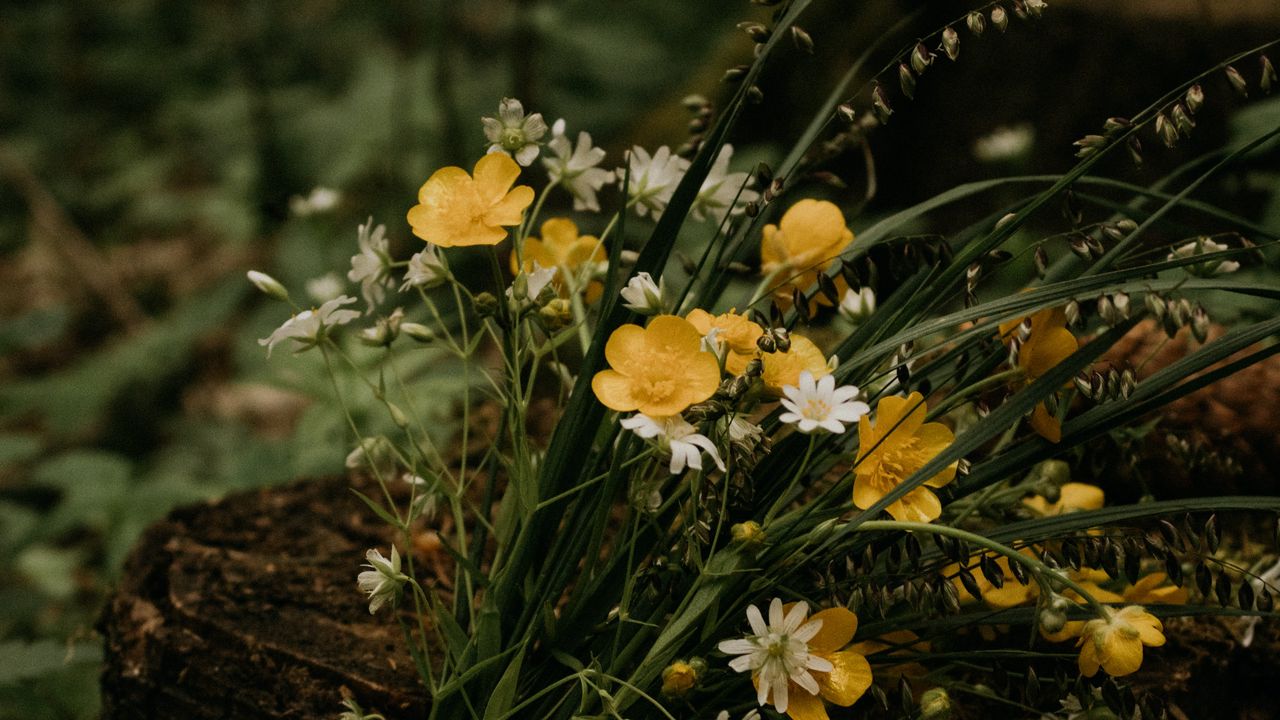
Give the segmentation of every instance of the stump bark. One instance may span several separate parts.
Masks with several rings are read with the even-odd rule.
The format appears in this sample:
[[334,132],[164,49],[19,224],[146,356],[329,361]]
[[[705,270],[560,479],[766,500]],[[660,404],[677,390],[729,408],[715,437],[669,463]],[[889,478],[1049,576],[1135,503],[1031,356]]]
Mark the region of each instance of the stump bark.
[[350,492],[348,479],[329,479],[234,495],[218,502],[177,510],[145,533],[126,564],[121,585],[105,609],[99,626],[106,642],[106,664],[102,675],[103,717],[107,720],[236,718],[242,720],[335,718],[345,689],[365,708],[383,713],[389,719],[425,717],[425,696],[398,624],[383,613],[372,617],[355,583],[366,548],[388,548],[391,532]]

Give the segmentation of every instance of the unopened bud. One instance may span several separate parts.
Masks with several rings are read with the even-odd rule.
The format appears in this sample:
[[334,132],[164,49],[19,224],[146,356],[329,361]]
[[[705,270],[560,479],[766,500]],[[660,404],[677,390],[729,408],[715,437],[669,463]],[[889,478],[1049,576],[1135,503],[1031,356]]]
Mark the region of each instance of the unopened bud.
[[1143,164],[1142,147],[1140,140],[1135,135],[1131,135],[1126,142],[1127,149],[1131,160],[1135,167],[1141,168]]
[[811,37],[806,31],[799,27],[793,25],[790,30],[793,43],[801,51],[811,55],[814,53],[814,43]]
[[873,110],[877,118],[882,124],[886,124],[893,111],[889,104],[886,94],[881,86],[877,85],[872,92],[873,100]]
[[1007,213],[998,220],[995,225],[995,230],[999,231],[1016,219],[1016,213]]
[[762,544],[766,538],[766,534],[759,523],[755,521],[748,521],[732,525],[730,529],[733,540],[748,546],[754,546]]
[[1276,70],[1269,58],[1265,55],[1261,55],[1259,59],[1261,68],[1261,73],[1259,83],[1261,88],[1265,94],[1269,94],[1278,81]]
[[1008,26],[1008,17],[1006,12],[1002,6],[996,5],[991,11],[991,22],[1002,33],[1006,31]]
[[[489,317],[494,315],[497,311],[499,306],[498,299],[491,293],[486,291],[476,294],[473,301],[477,314],[481,317]],[[519,277],[525,277],[522,273]]]
[[1203,306],[1197,305],[1191,314],[1190,319],[1192,334],[1199,342],[1203,343],[1207,340],[1210,327],[1210,319],[1206,311]]
[[1052,607],[1049,607],[1041,611],[1039,619],[1041,628],[1045,632],[1051,634],[1059,632],[1065,627],[1067,620],[1065,612],[1060,611]]
[[1108,139],[1103,135],[1090,134],[1072,143],[1075,147],[1079,148],[1076,153],[1076,157],[1081,158],[1087,157],[1095,153],[1100,149],[1108,144]]
[[959,34],[951,27],[949,26],[943,30],[942,37],[942,48],[948,59],[954,61],[958,59],[959,51]]
[[549,329],[557,330],[567,326],[572,323],[573,319],[572,309],[570,301],[564,298],[554,298],[537,311],[539,316]]
[[934,56],[923,43],[917,42],[911,54],[910,60],[911,68],[918,74],[922,74],[934,60]]
[[435,339],[436,335],[430,328],[422,324],[409,322],[400,324],[400,332],[419,343],[430,343]]
[[898,67],[898,72],[902,93],[909,99],[914,99],[914,95],[916,86],[916,80],[910,68],[904,63],[900,63]]
[[966,23],[969,30],[976,36],[980,36],[985,32],[986,26],[986,21],[985,17],[981,12],[975,11],[971,11],[966,18]]
[[700,110],[704,108],[709,104],[707,98],[700,94],[691,94],[682,99],[681,104],[688,110],[692,112]]
[[749,69],[749,67],[745,65],[739,65],[727,70],[722,77],[722,82],[736,82],[742,80],[746,75]]
[[770,332],[773,337],[777,351],[785,353],[791,349],[792,344],[789,333],[785,328],[773,328]]
[[1116,312],[1121,319],[1128,319],[1130,315],[1130,298],[1125,292],[1117,292],[1111,296],[1113,306]]
[[1097,300],[1097,313],[1102,320],[1109,325],[1116,325],[1118,321],[1115,309],[1110,297],[1103,295]]
[[1127,218],[1121,220],[1116,223],[1116,227],[1127,234],[1136,231],[1138,227],[1137,222]]
[[682,660],[677,660],[663,670],[661,691],[663,695],[673,698],[683,697],[691,691],[697,683],[699,674],[692,664]]
[[1144,297],[1144,304],[1146,308],[1157,321],[1162,320],[1167,312],[1167,304],[1160,296],[1149,291]]
[[742,30],[745,34],[755,42],[761,43],[767,41],[770,35],[769,29],[762,23],[746,21],[738,23],[737,27]]
[[757,85],[753,85],[747,89],[746,99],[748,103],[755,104],[759,104],[763,102],[764,98],[763,93]]
[[383,322],[379,322],[374,325],[360,331],[357,335],[358,340],[363,344],[373,347],[387,346],[390,342],[388,330],[386,326]]
[[842,103],[836,108],[837,116],[844,122],[852,124],[856,119],[856,111],[853,106],[847,103]]
[[1192,113],[1197,113],[1203,105],[1205,98],[1202,87],[1197,83],[1187,90],[1184,98],[1188,109]]
[[1155,124],[1155,129],[1156,133],[1164,144],[1169,148],[1174,148],[1177,144],[1179,137],[1178,130],[1164,113],[1160,113],[1156,115]]
[[1232,66],[1227,66],[1224,71],[1229,82],[1235,91],[1243,97],[1248,97],[1248,86],[1246,81],[1242,75]]
[[757,338],[756,344],[758,349],[764,353],[773,353],[777,351],[776,343],[771,334],[766,333]]
[[251,270],[247,272],[247,279],[260,291],[269,297],[278,300],[287,302],[290,298],[287,290],[281,283],[271,276],[255,270]]
[[921,695],[919,704],[920,720],[949,720],[952,716],[953,703],[945,688],[935,687],[926,691]]
[[1121,117],[1110,117],[1104,123],[1103,130],[1106,135],[1112,135],[1118,133],[1131,127],[1132,123],[1128,119]]
[[1181,103],[1175,104],[1171,112],[1172,121],[1175,127],[1182,136],[1189,138],[1195,125],[1192,119]]
[[1077,325],[1080,320],[1080,304],[1074,299],[1068,302],[1064,307],[1064,313],[1067,324],[1073,326]]
[[392,419],[396,426],[402,429],[408,427],[409,421],[406,415],[396,404],[387,401],[387,408]]

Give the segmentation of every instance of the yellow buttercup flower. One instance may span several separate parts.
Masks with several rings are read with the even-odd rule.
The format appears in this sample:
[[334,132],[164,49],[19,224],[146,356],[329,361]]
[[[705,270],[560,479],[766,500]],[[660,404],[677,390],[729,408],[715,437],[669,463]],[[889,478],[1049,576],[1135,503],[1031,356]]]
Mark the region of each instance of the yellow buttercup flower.
[[[588,235],[580,235],[576,224],[565,218],[551,218],[541,225],[541,238],[531,237],[526,239],[523,249],[524,272],[533,273],[535,263],[543,268],[553,268],[557,271],[552,281],[562,296],[567,296],[571,280],[577,280],[579,275],[590,265],[607,262],[607,255],[598,238]],[[592,303],[599,299],[603,291],[603,286],[599,281],[591,280],[584,291],[586,302]],[[513,250],[510,259],[512,273],[518,273],[521,269],[517,253]]]
[[605,347],[605,357],[612,369],[602,370],[593,377],[592,388],[601,403],[616,411],[637,411],[652,417],[676,415],[695,403],[709,399],[720,383],[719,363],[714,355],[701,349],[701,335],[691,323],[677,316],[660,315],[655,317],[646,328],[631,324],[623,325],[614,330]]
[[743,315],[737,314],[733,309],[720,315],[713,315],[701,309],[694,309],[686,317],[703,336],[714,330],[718,332],[716,336],[726,346],[725,369],[730,373],[736,375],[744,373],[747,364],[757,355],[757,341],[763,334],[763,328]]
[[522,221],[523,212],[534,200],[534,191],[528,186],[511,187],[520,174],[520,166],[509,157],[499,152],[486,155],[477,162],[471,176],[461,167],[446,167],[436,171],[419,190],[419,203],[409,210],[407,218],[416,236],[440,247],[496,245],[509,234],[505,227],[517,225]]
[[774,291],[779,300],[789,302],[793,288],[804,290],[814,284],[818,273],[826,270],[853,241],[855,235],[846,227],[844,215],[836,205],[825,200],[803,199],[791,206],[784,214],[778,225],[768,224],[763,228],[761,248],[762,271],[778,282]]
[[1061,485],[1059,501],[1050,504],[1044,497],[1037,495],[1023,499],[1022,504],[1044,517],[1055,516],[1078,511],[1101,509],[1104,505],[1105,497],[1104,491],[1099,487],[1085,483],[1069,482]]
[[1165,643],[1162,622],[1139,605],[1131,605],[1118,610],[1107,610],[1108,617],[1085,622],[1079,642],[1080,652],[1078,663],[1080,671],[1084,676],[1093,677],[1100,668],[1109,675],[1115,677],[1128,675],[1138,670],[1142,664],[1144,646],[1159,647]]
[[[927,408],[920,393],[914,392],[906,398],[893,396],[882,398],[878,404],[874,427],[866,415],[859,419],[859,456],[853,490],[853,502],[859,509],[868,509],[949,446],[955,440],[952,431],[942,423],[924,423]],[[887,510],[894,519],[901,521],[929,522],[941,516],[941,502],[931,489],[944,486],[954,480],[957,464],[953,462],[924,483],[888,506]]]
[[[1018,365],[1023,372],[1026,384],[1033,382],[1078,350],[1078,341],[1066,327],[1066,317],[1063,308],[1050,308],[1039,311],[1030,317],[1031,331],[1018,352]],[[1035,432],[1055,444],[1061,440],[1061,424],[1049,411],[1044,402],[1036,404],[1028,423]],[[1025,317],[999,324],[1000,335],[1007,343],[1011,340],[1015,331]]]
[[1140,578],[1138,582],[1123,591],[1123,601],[1128,603],[1145,605],[1150,604],[1183,604],[1187,602],[1189,594],[1185,588],[1170,584],[1167,574],[1163,572],[1156,572]]
[[783,386],[798,386],[800,375],[807,370],[817,379],[831,373],[827,360],[817,345],[804,336],[793,334],[790,336],[791,346],[786,352],[765,353],[761,355],[763,365],[762,380],[767,390],[776,395],[781,395]]

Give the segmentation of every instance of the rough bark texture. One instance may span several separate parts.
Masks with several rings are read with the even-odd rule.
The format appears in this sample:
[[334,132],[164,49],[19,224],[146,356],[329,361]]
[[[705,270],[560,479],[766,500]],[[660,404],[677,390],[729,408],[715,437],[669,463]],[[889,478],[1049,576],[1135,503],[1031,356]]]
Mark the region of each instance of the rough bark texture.
[[109,603],[99,626],[106,640],[106,662],[102,682],[105,719],[185,718],[290,719],[333,718],[341,711],[342,688],[351,692],[364,708],[380,711],[389,719],[423,717],[424,696],[398,624],[385,615],[371,617],[354,582],[365,548],[389,545],[389,530],[349,492],[347,479],[300,482],[287,487],[239,494],[214,503],[177,510],[143,536],[126,565],[121,586]]

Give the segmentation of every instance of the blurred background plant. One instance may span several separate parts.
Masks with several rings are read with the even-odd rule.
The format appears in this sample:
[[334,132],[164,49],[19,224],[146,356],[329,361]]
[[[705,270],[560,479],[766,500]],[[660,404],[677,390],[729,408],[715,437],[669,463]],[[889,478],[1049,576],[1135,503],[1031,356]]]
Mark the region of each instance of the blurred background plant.
[[[279,323],[279,309],[253,296],[242,271],[257,266],[321,301],[351,288],[344,277],[328,274],[352,253],[354,229],[369,214],[388,224],[393,253],[403,258],[415,244],[400,219],[429,171],[474,156],[485,143],[477,121],[503,93],[590,129],[614,162],[627,145],[679,144],[690,120],[679,100],[692,92],[718,98],[722,71],[748,55],[751,41],[732,26],[747,13],[739,0],[686,3],[639,0],[601,11],[587,0],[349,3],[328,1],[192,3],[53,0],[0,5],[0,511],[0,719],[93,717],[97,706],[95,614],[138,533],[176,505],[302,477],[340,474],[349,437],[314,357],[266,359],[254,341]],[[965,47],[963,64],[940,66],[917,91],[913,107],[872,137],[877,181],[867,187],[867,221],[961,183],[1026,170],[1058,172],[1071,166],[1070,142],[1231,52],[1275,37],[1280,10],[1269,1],[1145,2],[1123,10],[1088,0],[1061,0],[1050,23]],[[814,58],[774,65],[760,83],[768,103],[746,116],[736,141],[738,162],[777,161],[784,148],[769,139],[793,137],[845,66],[916,4],[885,0],[862,4],[820,3],[806,26],[819,37]],[[1145,170],[1115,170],[1151,181],[1193,154],[1280,125],[1278,101],[1244,103],[1223,94],[1200,114],[1186,154],[1151,153]],[[1216,204],[1271,228],[1280,227],[1280,167],[1273,152],[1224,174],[1207,193]],[[845,153],[831,160],[837,175],[860,177],[863,154]],[[912,27],[933,28],[956,12],[925,7]],[[442,439],[452,432],[448,401],[436,406]],[[437,372],[441,398],[461,390],[447,372]],[[821,42],[825,23],[839,24],[842,43]],[[357,406],[364,427],[375,429],[380,414]],[[1236,313],[1270,313],[1271,306],[1236,304]],[[1214,319],[1231,319],[1219,303]]]

